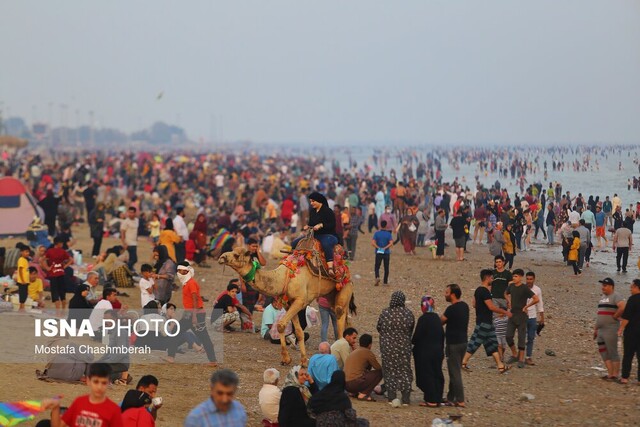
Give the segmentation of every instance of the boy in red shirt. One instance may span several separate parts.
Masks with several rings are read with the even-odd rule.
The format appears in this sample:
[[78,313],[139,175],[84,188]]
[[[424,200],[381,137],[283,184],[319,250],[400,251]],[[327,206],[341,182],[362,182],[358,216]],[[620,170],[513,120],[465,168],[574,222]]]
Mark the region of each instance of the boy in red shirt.
[[109,379],[111,370],[108,364],[104,363],[95,363],[90,365],[87,380],[87,384],[89,387],[89,394],[76,398],[66,412],[62,416],[60,413],[60,400],[55,400],[51,401],[51,427],[57,427],[67,426],[72,427],[96,426],[107,427],[123,427],[120,407],[106,396],[106,392],[110,382]]
[[65,269],[73,263],[73,259],[63,248],[64,240],[57,236],[54,240],[54,246],[48,249],[41,261],[41,266],[47,273],[50,283],[51,300],[55,304],[56,310],[59,313],[66,308],[66,296]]

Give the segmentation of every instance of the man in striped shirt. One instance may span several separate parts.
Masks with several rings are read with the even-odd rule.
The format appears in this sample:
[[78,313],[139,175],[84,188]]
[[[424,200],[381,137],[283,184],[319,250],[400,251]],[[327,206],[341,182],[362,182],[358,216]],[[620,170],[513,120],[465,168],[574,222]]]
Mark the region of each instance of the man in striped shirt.
[[184,427],[245,427],[247,423],[247,416],[243,405],[234,399],[239,382],[237,374],[230,370],[226,369],[222,369],[213,373],[210,380],[211,392],[211,397],[199,405],[191,411],[185,420]]
[[608,374],[602,378],[608,380],[617,380],[620,367],[620,360],[618,352],[618,337],[617,332],[619,325],[619,320],[624,310],[625,304],[625,300],[615,292],[615,282],[610,278],[606,278],[598,282],[602,284],[602,291],[603,295],[598,304],[597,318],[594,330],[594,339],[597,339],[598,349],[608,371]]

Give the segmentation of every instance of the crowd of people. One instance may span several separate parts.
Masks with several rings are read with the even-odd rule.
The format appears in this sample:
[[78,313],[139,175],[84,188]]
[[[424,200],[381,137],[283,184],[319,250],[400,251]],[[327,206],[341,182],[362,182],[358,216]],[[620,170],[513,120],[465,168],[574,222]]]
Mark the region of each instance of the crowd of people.
[[[18,309],[46,305],[46,288],[59,316],[79,317],[84,310],[96,330],[104,317],[126,316],[128,307],[118,299],[129,288],[138,287],[143,315],[164,320],[176,318],[176,308],[184,309],[179,336],[133,345],[151,345],[168,353],[164,360],[172,364],[185,344],[194,351],[205,351],[209,365],[217,366],[215,350],[206,328],[212,322],[219,331],[256,330],[269,342],[280,343],[277,322],[284,314],[282,301],[263,296],[252,287],[250,278],[234,278],[210,304],[221,314],[208,316],[194,267],[208,269],[208,261],[239,246],[246,247],[260,267],[287,245],[295,246],[299,232],[312,228],[323,249],[329,274],[333,274],[333,245],[341,243],[350,262],[359,262],[356,251],[360,235],[368,235],[375,255],[375,285],[387,285],[394,280],[391,270],[392,247],[399,243],[406,256],[415,256],[419,247],[427,247],[436,260],[443,260],[450,242],[455,248],[455,261],[464,264],[469,245],[487,245],[492,265],[481,271],[474,295],[465,297],[475,309],[475,327],[468,338],[470,309],[457,283],[443,288],[448,307],[436,315],[436,297],[426,294],[419,303],[422,314],[416,321],[402,291],[393,292],[389,306],[378,316],[379,360],[373,351],[373,336],[350,327],[331,345],[328,341],[329,325],[336,334],[335,315],[326,299],[318,298],[321,321],[321,344],[307,366],[294,366],[280,391],[278,370],[267,369],[259,399],[266,425],[367,425],[355,412],[349,398],[374,402],[380,395],[394,406],[410,405],[413,379],[422,393],[421,407],[466,406],[462,372],[471,371],[470,360],[481,345],[495,362],[498,373],[534,365],[533,344],[545,325],[543,297],[534,272],[517,268],[517,253],[531,250],[540,233],[551,248],[561,247],[563,260],[578,277],[590,263],[592,251],[607,250],[610,239],[618,271],[626,274],[637,207],[624,208],[620,197],[574,196],[558,182],[527,184],[527,172],[570,169],[587,171],[598,167],[598,149],[582,152],[583,161],[541,161],[507,151],[438,151],[423,157],[406,152],[399,155],[403,168],[386,176],[373,171],[385,167],[389,156],[375,155],[373,165],[360,169],[350,160],[347,169],[316,156],[263,156],[253,153],[200,154],[155,156],[144,153],[30,153],[4,158],[3,173],[21,178],[28,186],[43,212],[42,225],[34,221],[28,241],[4,252],[3,275],[15,276]],[[607,379],[628,382],[633,355],[640,351],[639,282],[633,281],[629,301],[614,292],[614,280],[604,279],[594,335],[608,371]],[[211,378],[211,399],[194,409],[184,425],[246,425],[246,415],[241,404],[233,399],[239,378],[233,372],[218,369]],[[95,363],[88,375],[91,396],[60,416],[57,402],[46,402],[52,410],[52,426],[83,415],[81,407],[105,403],[105,384],[131,384],[128,361]],[[477,175],[471,189],[465,178],[445,182],[441,172],[444,159],[455,167],[459,163],[478,163],[484,174],[499,173],[499,178],[517,180],[521,193],[510,194],[498,181],[487,188]],[[92,238],[91,267],[82,278],[78,273],[77,238]],[[105,412],[95,411],[106,425],[116,425],[113,406],[105,405]],[[138,245],[152,246],[153,263],[138,260]],[[123,412],[152,405],[141,393],[135,403],[120,406]],[[618,336],[625,336],[622,372],[617,351]],[[120,243],[103,251],[103,238],[116,237]],[[442,366],[446,358],[449,385],[446,393]],[[253,322],[254,312],[264,310],[260,327]],[[76,236],[81,223],[87,223],[88,236]],[[291,329],[285,331],[287,343],[297,345]],[[51,240],[35,237],[42,228]],[[303,310],[299,316],[304,329],[307,319]],[[74,294],[67,305],[67,293]]]

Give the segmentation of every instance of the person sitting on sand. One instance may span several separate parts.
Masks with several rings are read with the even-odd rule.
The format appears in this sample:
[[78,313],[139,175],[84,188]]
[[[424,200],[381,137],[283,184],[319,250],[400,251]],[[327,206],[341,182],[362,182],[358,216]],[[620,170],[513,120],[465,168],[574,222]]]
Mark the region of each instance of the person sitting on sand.
[[36,267],[29,267],[29,277],[28,296],[36,303],[38,308],[45,308],[44,297],[44,288],[42,280],[38,275],[38,271]]
[[151,396],[147,393],[135,390],[129,390],[124,397],[121,406],[123,427],[155,427],[155,420],[149,411],[152,401]]
[[344,370],[346,377],[346,390],[350,393],[357,395],[358,400],[374,401],[371,395],[375,387],[379,384],[383,377],[381,365],[374,354],[371,350],[373,339],[371,335],[367,334],[363,334],[359,339],[359,343],[360,347],[352,352],[348,357],[345,363]]
[[234,299],[238,293],[239,287],[237,284],[233,283],[227,286],[227,294],[218,299],[214,306],[214,310],[222,310],[222,315],[215,320],[216,329],[223,330],[227,332],[232,332],[235,330],[230,326],[237,321],[240,322],[240,316],[235,304]]
[[344,330],[342,338],[334,342],[331,346],[331,353],[336,359],[338,363],[339,368],[343,369],[346,361],[351,352],[355,349],[356,344],[358,335],[358,331],[354,328],[350,327]]
[[263,374],[263,385],[259,393],[259,404],[263,415],[265,419],[262,420],[263,425],[272,425],[275,423],[277,426],[279,408],[282,392],[278,387],[278,383],[280,376],[280,372],[274,368],[267,368]]
[[[155,376],[151,375],[145,375],[141,377],[136,386],[136,391],[141,392],[147,393],[152,399],[156,398],[156,394],[159,386],[159,381]],[[154,421],[157,417],[157,412],[162,406],[162,398],[159,398],[160,402],[156,404],[154,403],[152,407],[148,408],[148,411],[152,414]]]
[[278,315],[284,312],[281,301],[274,299],[264,310],[262,317],[261,328],[261,334],[264,339],[274,344],[280,344],[280,339],[271,336],[271,329],[273,325],[276,321]]
[[331,353],[331,348],[328,342],[321,342],[318,347],[319,353],[313,355],[309,360],[308,369],[309,375],[311,375],[318,386],[318,389],[321,390],[330,383],[332,374],[339,368],[336,358]]
[[[240,290],[240,278],[234,278],[228,281],[227,289],[229,288],[229,285],[233,284],[238,287],[238,292],[232,297],[232,301],[234,306],[239,312],[240,319],[244,322],[253,322],[253,317],[251,313],[247,307],[243,305],[240,299],[241,295]],[[223,290],[216,298],[213,303],[215,310],[218,303],[222,297],[229,294],[229,290]],[[211,322],[212,324],[217,318],[212,311]]]
[[[126,349],[129,345],[129,335],[120,331],[116,327],[108,332],[108,347],[112,350],[100,358],[97,362],[108,363],[111,371],[110,379],[113,384],[118,385],[125,385],[130,384],[133,379],[128,372],[130,367],[130,359],[129,354],[124,352],[120,353],[119,350]],[[117,323],[120,316],[117,310],[107,310],[104,314],[104,320],[111,320]]]
[[278,422],[280,427],[312,427],[316,426],[315,420],[309,417],[307,410],[307,402],[318,390],[317,386],[305,367],[297,365],[291,369],[286,378],[280,401],[278,413]]
[[343,426],[352,425],[362,427],[369,426],[368,420],[356,417],[356,412],[352,407],[351,401],[345,390],[346,383],[345,379],[345,375],[343,371],[339,370],[333,373],[330,382],[324,389],[313,395],[309,401],[308,407],[308,411],[316,417],[316,425],[322,426],[345,425]]

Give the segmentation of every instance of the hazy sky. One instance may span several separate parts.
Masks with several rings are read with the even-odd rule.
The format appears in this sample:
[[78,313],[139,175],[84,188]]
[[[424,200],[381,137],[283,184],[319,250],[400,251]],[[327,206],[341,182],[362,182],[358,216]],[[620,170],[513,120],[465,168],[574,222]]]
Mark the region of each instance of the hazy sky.
[[60,104],[67,104],[67,124],[86,123],[91,109],[100,125],[136,131],[159,119],[183,125],[192,139],[250,140],[257,142],[388,142],[467,143],[640,142],[640,3],[634,0],[564,0],[496,1],[491,0],[313,1],[213,1],[115,0],[92,2],[81,0],[5,0],[0,13],[0,108],[15,115],[47,121],[52,104],[54,126],[62,123]]

